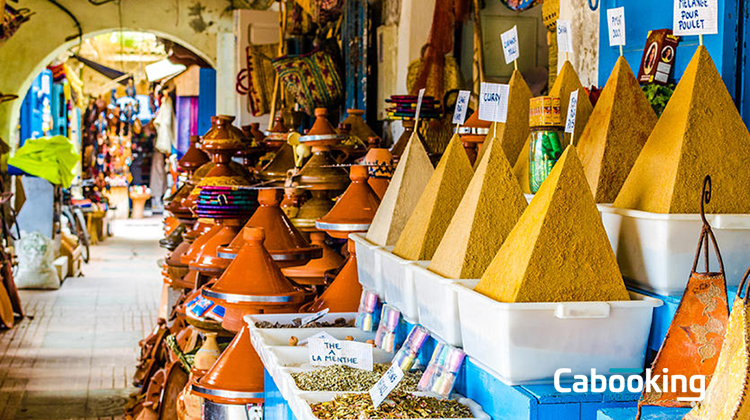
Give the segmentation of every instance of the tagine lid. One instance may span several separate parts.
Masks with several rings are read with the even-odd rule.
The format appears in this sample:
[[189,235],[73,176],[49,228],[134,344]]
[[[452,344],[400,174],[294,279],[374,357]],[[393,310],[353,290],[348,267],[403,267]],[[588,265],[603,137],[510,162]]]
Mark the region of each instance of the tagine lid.
[[300,142],[314,142],[320,145],[331,145],[335,144],[346,137],[338,133],[332,124],[328,121],[328,110],[325,108],[316,108],[315,113],[316,119],[312,127],[305,135],[300,137]]
[[309,261],[306,265],[289,267],[282,268],[282,272],[287,276],[294,279],[318,278],[322,279],[327,271],[340,267],[344,260],[341,256],[329,247],[325,246],[325,233],[317,231],[310,232],[311,244],[319,247],[324,250],[321,258],[313,259]]
[[228,301],[241,304],[259,304],[263,305],[286,304],[303,301],[305,292],[292,284],[282,273],[264,246],[265,229],[257,227],[245,227],[242,232],[245,242],[238,254],[216,283],[204,289],[202,293],[206,298]]
[[234,116],[223,115],[211,116],[212,126],[202,139],[202,149],[208,152],[219,150],[236,151],[245,147],[243,140],[243,132],[232,124],[235,119]]
[[191,173],[210,161],[210,159],[206,153],[199,149],[200,136],[194,135],[190,137],[190,146],[188,149],[178,162],[178,166],[187,172]]
[[[244,227],[258,227],[263,228],[265,237],[264,246],[267,251],[274,255],[274,260],[284,259],[293,260],[299,258],[303,259],[318,258],[323,251],[318,247],[312,246],[299,231],[280,207],[283,188],[263,188],[258,191],[258,200],[260,205]],[[225,251],[237,253],[246,241],[244,235],[237,235]]]
[[290,132],[289,128],[285,125],[281,116],[276,116],[273,127],[265,133],[265,142],[286,142]]
[[214,402],[230,404],[241,404],[262,401],[264,397],[264,370],[263,365],[252,344],[249,328],[245,325],[235,337],[231,343],[205,375],[193,381],[191,388],[195,394]]
[[466,121],[462,126],[458,128],[457,132],[463,141],[478,143],[484,142],[486,137],[489,132],[492,122],[488,121],[479,120],[479,112],[475,111]]
[[208,274],[217,274],[223,272],[230,262],[218,255],[218,248],[231,242],[240,230],[240,219],[223,219],[220,223],[222,227],[220,231],[209,240],[202,248],[194,260],[189,265],[190,269],[199,271]]
[[332,232],[354,232],[367,231],[380,203],[380,199],[368,184],[367,166],[354,164],[351,168],[350,178],[352,182],[345,192],[330,211],[324,216],[316,221],[316,227],[327,232],[333,236],[338,236]]

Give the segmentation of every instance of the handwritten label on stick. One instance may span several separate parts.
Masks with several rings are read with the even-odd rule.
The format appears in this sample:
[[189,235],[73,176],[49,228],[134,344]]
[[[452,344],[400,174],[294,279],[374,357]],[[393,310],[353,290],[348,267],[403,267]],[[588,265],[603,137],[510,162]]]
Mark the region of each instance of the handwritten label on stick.
[[558,53],[573,53],[572,38],[570,21],[566,20],[557,20],[557,31]]
[[507,108],[509,93],[509,85],[505,84],[486,83],[482,83],[480,88],[479,115],[479,119],[484,121],[501,122],[506,122],[507,116]]
[[717,0],[674,0],[673,17],[673,31],[674,35],[682,36],[687,35],[714,34],[718,33],[718,9]]
[[626,44],[625,25],[625,20],[624,7],[618,7],[607,10],[607,15],[609,34],[609,42],[610,46],[623,46]]
[[404,375],[400,367],[394,363],[390,367],[376,384],[369,391],[374,407],[377,408],[396,387],[403,377]]
[[469,103],[471,92],[467,90],[461,90],[458,94],[456,101],[455,108],[453,116],[452,124],[456,124],[461,125],[464,123]]
[[420,116],[423,99],[425,91],[425,88],[423,88],[419,90],[418,96],[418,100],[415,115],[415,120],[417,124],[416,126],[418,129],[418,124]]
[[318,336],[309,338],[308,346],[309,352],[309,361],[314,366],[346,365],[354,368],[373,371],[373,348],[371,344],[352,341],[340,340],[333,339],[331,336],[325,337]]
[[513,26],[511,29],[501,34],[501,40],[506,64],[509,64],[519,58],[519,45],[518,40],[517,27]]
[[575,122],[577,109],[578,95],[578,90],[571,92],[568,106],[568,110],[567,115],[565,127],[565,133],[573,134],[575,129]]

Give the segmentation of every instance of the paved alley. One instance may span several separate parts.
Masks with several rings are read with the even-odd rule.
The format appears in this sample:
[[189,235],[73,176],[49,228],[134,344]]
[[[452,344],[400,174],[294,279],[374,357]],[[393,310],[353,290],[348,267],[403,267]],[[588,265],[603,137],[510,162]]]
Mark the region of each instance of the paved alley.
[[0,333],[0,419],[102,419],[123,418],[123,406],[134,389],[131,383],[138,353],[137,343],[154,327],[161,290],[160,271],[156,261],[166,254],[157,244],[162,234],[160,217],[138,221],[128,220],[117,221],[114,226],[114,236],[91,248],[91,262],[83,267],[84,277],[68,278],[58,291],[21,291],[21,298],[27,318],[13,329]]

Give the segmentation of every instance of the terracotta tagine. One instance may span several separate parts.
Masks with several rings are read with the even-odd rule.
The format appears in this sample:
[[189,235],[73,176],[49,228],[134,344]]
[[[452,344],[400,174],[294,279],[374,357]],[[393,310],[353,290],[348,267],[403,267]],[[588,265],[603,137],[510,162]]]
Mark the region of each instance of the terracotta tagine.
[[377,137],[372,137],[367,141],[371,146],[364,158],[362,164],[368,167],[368,183],[381,200],[383,197],[395,170],[393,157],[391,153],[387,148],[378,148],[379,140]]
[[324,108],[315,108],[316,121],[306,135],[300,137],[300,142],[311,147],[312,155],[299,173],[299,183],[313,189],[336,190],[343,190],[349,182],[345,169],[335,166],[336,162],[330,155],[331,146],[341,141],[344,137],[337,133],[327,118],[329,112]]
[[310,233],[311,245],[320,247],[323,250],[321,258],[311,260],[306,265],[294,267],[288,267],[282,269],[283,274],[297,283],[305,285],[325,285],[325,273],[330,270],[339,268],[345,260],[341,256],[325,243],[325,232],[315,231]]
[[190,270],[195,270],[207,276],[219,276],[228,266],[231,260],[219,257],[217,253],[219,248],[227,245],[236,237],[240,230],[242,225],[240,219],[217,219],[217,225],[221,226],[221,229],[207,241],[195,258],[189,265]]
[[[246,223],[245,227],[262,227],[265,231],[265,247],[279,266],[286,267],[306,264],[310,259],[319,258],[322,254],[322,249],[311,245],[294,226],[280,207],[282,195],[282,188],[263,188],[258,190],[258,200],[260,205],[251,218]],[[219,248],[219,257],[231,259],[240,252],[245,241],[245,234],[238,234],[227,247]]]
[[[184,223],[179,223],[178,226],[173,229],[171,229],[167,235],[159,241],[160,246],[172,252],[179,244],[183,242],[183,235],[187,229]],[[171,219],[178,220],[173,218]]]
[[239,331],[244,324],[243,316],[248,314],[269,313],[283,313],[296,312],[307,297],[307,293],[293,284],[284,276],[262,243],[266,240],[264,228],[247,227],[243,228],[244,244],[236,257],[218,280],[213,284],[205,286],[202,291],[203,296],[224,307],[226,311],[221,326],[230,331]]
[[284,197],[280,205],[281,209],[287,216],[291,220],[297,217],[298,213],[299,215],[300,207],[304,200],[304,192],[302,189],[295,187],[284,187]]
[[265,166],[260,170],[259,175],[263,181],[275,181],[282,182],[286,179],[288,171],[289,171],[295,168],[294,155],[292,145],[286,144],[280,147],[276,152],[274,158]]
[[277,116],[274,121],[274,126],[267,132],[265,134],[263,142],[266,147],[271,150],[277,150],[284,145],[287,144],[287,140],[290,129],[286,127],[281,116]]
[[205,375],[199,378],[194,378],[191,388],[192,393],[207,400],[220,404],[239,405],[258,403],[262,403],[264,396],[264,367],[252,344],[248,327],[244,326],[235,337],[228,347]]
[[[379,204],[379,199],[367,182],[367,168],[363,166],[351,166],[351,173],[352,183],[333,208],[328,214],[316,222],[316,227],[327,232],[331,236],[339,238],[347,238],[350,233],[367,231]],[[347,244],[349,255],[344,266],[326,291],[313,302],[301,309],[306,312],[316,312],[326,308],[333,312],[340,312],[357,311],[362,290],[358,277],[354,242],[350,238]]]
[[263,145],[264,143],[265,135],[259,128],[259,123],[253,123],[241,127],[246,144],[246,148],[239,152],[239,156],[243,159],[243,166],[249,169],[255,168],[259,158],[266,153],[266,149]]
[[180,261],[184,264],[189,265],[202,251],[203,246],[215,235],[221,230],[222,226],[217,224],[213,224],[210,229],[203,234],[196,238],[185,253],[180,256]]
[[367,124],[363,118],[365,111],[357,109],[347,109],[348,116],[341,124],[350,126],[349,132],[363,141],[367,141],[368,138],[378,136]]
[[192,191],[201,180],[215,165],[209,161],[203,165],[191,174],[175,194],[171,198],[164,208],[185,223],[191,223],[196,220],[196,216],[190,207],[185,206]]
[[305,232],[318,231],[315,227],[315,221],[329,212],[333,208],[334,202],[329,197],[329,192],[326,190],[311,190],[311,198],[306,201],[300,208],[296,217],[291,220],[294,226],[300,230]]
[[[415,120],[403,120],[402,123],[404,130],[399,138],[390,149],[392,156],[397,163],[399,159],[403,153],[411,137],[414,132],[415,126]],[[422,137],[419,134],[418,137],[426,151],[430,150],[428,146]]]
[[202,166],[210,161],[210,159],[206,153],[199,148],[200,136],[192,135],[190,138],[190,146],[183,156],[178,160],[178,166],[186,172],[190,176]]
[[463,126],[458,128],[458,133],[472,165],[475,163],[479,150],[484,142],[491,126],[491,122],[485,121],[479,119],[479,112],[477,111],[472,114],[466,121]]
[[189,197],[181,203],[188,208],[195,208],[198,196],[203,187],[209,186],[216,187],[248,186],[252,183],[253,177],[242,165],[230,165],[232,156],[245,147],[242,138],[242,132],[232,125],[234,117],[221,115],[212,117],[212,128],[203,136],[201,148],[209,155],[214,166],[200,181],[190,193]]

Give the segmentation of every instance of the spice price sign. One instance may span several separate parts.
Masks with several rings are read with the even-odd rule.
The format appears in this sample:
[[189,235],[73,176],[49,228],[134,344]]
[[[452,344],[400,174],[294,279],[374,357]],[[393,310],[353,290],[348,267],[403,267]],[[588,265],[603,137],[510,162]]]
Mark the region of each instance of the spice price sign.
[[569,100],[568,109],[565,127],[565,133],[573,134],[575,130],[575,123],[577,110],[578,94],[578,90],[571,92]]
[[394,363],[390,367],[376,384],[370,389],[369,393],[375,408],[377,408],[385,399],[398,385],[401,380],[404,376],[404,374],[399,365]]
[[625,27],[625,20],[624,7],[618,7],[618,8],[607,9],[607,14],[609,34],[609,42],[610,46],[623,46],[626,44]]
[[693,35],[714,34],[718,33],[718,9],[717,0],[675,0],[673,12],[673,34],[678,36]]
[[518,40],[517,27],[513,26],[511,29],[501,34],[501,40],[506,64],[516,61],[519,57],[519,45]]
[[371,344],[352,341],[346,341],[338,340],[327,334],[323,336],[319,335],[310,337],[308,341],[309,359],[311,365],[316,366],[345,365],[354,368],[373,371],[373,348]]
[[461,125],[464,123],[469,103],[471,92],[467,90],[461,90],[458,94],[456,101],[452,124],[456,124]]
[[558,20],[556,25],[557,27],[557,31],[558,51],[564,54],[573,52],[572,40],[570,24],[570,20]]
[[486,83],[482,82],[480,88],[479,115],[479,119],[484,121],[501,122],[506,122],[507,116],[507,109],[509,94],[509,85],[505,84]]

